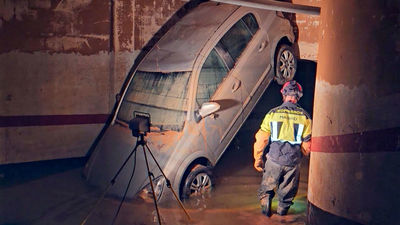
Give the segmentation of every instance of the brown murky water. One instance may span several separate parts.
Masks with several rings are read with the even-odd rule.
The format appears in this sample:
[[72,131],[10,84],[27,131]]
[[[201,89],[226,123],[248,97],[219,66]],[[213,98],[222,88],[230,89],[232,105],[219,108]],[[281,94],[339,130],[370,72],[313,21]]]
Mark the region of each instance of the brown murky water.
[[[251,150],[252,136],[248,130],[241,130],[238,136],[238,141],[234,142],[230,147],[214,170],[216,184],[211,193],[188,200],[184,202],[185,208],[193,220],[189,221],[183,210],[178,205],[175,201],[170,201],[169,207],[159,206],[162,224],[172,224],[215,225],[219,225],[230,224],[234,225],[251,224],[257,225],[266,224],[291,224],[298,225],[306,223],[306,219],[308,163],[308,159],[304,159],[302,163],[301,179],[299,191],[291,208],[287,216],[281,216],[274,214],[269,218],[265,217],[261,212],[257,196],[257,192],[261,178],[261,174],[255,171],[252,166],[252,154]],[[145,201],[141,199],[125,201],[115,224],[158,224],[157,216],[153,202],[151,200]],[[120,200],[114,199],[106,198],[100,209],[97,210],[88,223],[92,225],[97,224],[111,224]],[[274,197],[272,208],[273,213],[276,212],[277,201]]]
[[[300,186],[294,205],[290,208],[289,215],[283,217],[273,214],[271,218],[265,217],[261,212],[257,196],[257,192],[261,179],[261,174],[255,171],[252,166],[253,161],[251,149],[254,133],[258,126],[258,122],[249,118],[245,125],[246,129],[242,129],[233,143],[228,149],[214,170],[216,184],[213,190],[208,195],[185,201],[184,205],[193,220],[189,221],[185,214],[175,201],[170,202],[169,207],[160,206],[161,224],[176,225],[221,225],[228,224],[235,225],[252,224],[256,225],[267,224],[292,224],[296,225],[305,224],[306,216],[308,161],[303,159]],[[81,223],[101,195],[101,191],[89,186],[81,176],[82,167],[63,172],[45,176],[18,184],[0,187],[0,224],[69,225]],[[153,202],[140,199],[125,200],[117,218],[115,224],[126,225],[158,224],[157,216]],[[121,200],[110,197],[106,197],[94,211],[86,225],[111,225]],[[272,207],[274,213],[276,210],[277,202],[275,197]]]

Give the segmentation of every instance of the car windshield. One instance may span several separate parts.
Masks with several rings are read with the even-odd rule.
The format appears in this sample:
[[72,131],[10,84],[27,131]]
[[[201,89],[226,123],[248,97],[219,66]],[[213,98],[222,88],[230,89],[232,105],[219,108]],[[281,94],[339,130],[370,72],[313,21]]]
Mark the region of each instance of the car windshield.
[[124,98],[117,118],[122,121],[127,122],[132,119],[135,111],[150,114],[151,118],[151,124],[163,130],[172,130],[179,131],[183,128],[185,117],[187,110],[188,99],[187,95],[189,78],[190,72],[171,72],[167,73],[155,72],[149,72],[137,71],[134,76],[131,82]]

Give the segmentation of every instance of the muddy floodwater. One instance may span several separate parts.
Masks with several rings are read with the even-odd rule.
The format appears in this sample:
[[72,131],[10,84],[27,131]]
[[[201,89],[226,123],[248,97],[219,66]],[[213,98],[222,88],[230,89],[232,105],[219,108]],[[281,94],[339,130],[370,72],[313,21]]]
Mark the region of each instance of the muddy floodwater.
[[[173,200],[170,207],[160,206],[160,212],[163,224],[178,225],[178,224],[217,225],[230,224],[234,225],[253,224],[305,224],[306,213],[306,190],[307,186],[306,173],[302,174],[300,189],[293,205],[287,216],[282,217],[274,214],[270,219],[261,214],[259,205],[256,195],[261,176],[253,170],[247,159],[236,158],[239,152],[230,151],[232,156],[223,158],[229,166],[222,166],[216,169],[216,186],[206,199],[194,199],[190,201],[185,201],[184,204],[193,221],[188,221],[185,214]],[[65,225],[81,224],[83,220],[101,195],[100,191],[92,187],[88,187],[80,175],[82,168],[77,168],[63,172],[42,177],[37,179],[10,186],[6,185],[0,188],[1,207],[0,214],[0,224]],[[117,218],[115,224],[128,225],[158,224],[154,205],[151,201],[147,202],[140,199],[134,199],[125,201]],[[95,225],[111,225],[119,204],[121,200],[110,197],[106,197],[93,212],[86,224]],[[276,210],[277,203],[275,198],[273,204],[273,211]],[[233,159],[240,161],[239,166],[234,165]]]
[[[256,225],[267,224],[305,224],[306,220],[308,160],[303,160],[302,165],[302,171],[299,191],[291,208],[287,216],[280,216],[274,213],[271,218],[265,217],[261,212],[257,196],[257,191],[261,178],[261,174],[259,174],[252,168],[251,157],[248,153],[243,153],[244,148],[232,149],[223,158],[219,167],[215,169],[216,181],[216,186],[210,194],[189,200],[184,202],[185,207],[193,221],[188,221],[187,217],[183,211],[176,202],[171,201],[169,207],[161,206],[160,211],[162,220],[162,224],[185,224],[208,225],[217,225],[230,224],[235,225],[252,224]],[[137,199],[125,203],[118,216],[116,224],[157,224],[157,217],[154,205],[151,201],[145,201]],[[97,212],[95,218],[88,224],[106,224],[104,220],[108,220],[110,225],[115,214],[115,210],[111,210],[112,206],[116,209],[120,201],[107,199],[109,205],[103,213]],[[272,211],[276,213],[277,202],[277,198],[273,199]],[[251,149],[247,147],[246,151]]]
[[[303,159],[299,192],[287,216],[280,216],[273,214],[271,218],[265,217],[261,212],[259,202],[257,198],[257,192],[261,179],[261,174],[253,170],[252,148],[254,128],[248,124],[246,129],[242,129],[214,170],[216,184],[211,193],[184,201],[184,205],[192,220],[188,220],[187,216],[175,201],[168,202],[168,206],[159,206],[162,224],[176,225],[181,224],[209,225],[278,224],[305,224],[306,219],[308,163],[307,159]],[[67,225],[80,224],[96,203],[101,196],[102,190],[88,186],[82,176],[83,162],[72,168],[50,174],[46,168],[42,169],[36,177],[32,178],[28,177],[24,180],[17,180],[13,183],[3,183],[0,189],[1,206],[0,215],[0,224]],[[146,201],[139,198],[125,200],[114,224],[127,225],[158,224],[155,207],[151,199]],[[87,221],[87,225],[111,225],[121,199],[106,196],[95,209]],[[272,208],[273,213],[276,212],[277,201],[274,197]],[[69,165],[67,160],[64,164]],[[170,191],[168,188],[163,191]],[[24,171],[28,173],[33,171]]]

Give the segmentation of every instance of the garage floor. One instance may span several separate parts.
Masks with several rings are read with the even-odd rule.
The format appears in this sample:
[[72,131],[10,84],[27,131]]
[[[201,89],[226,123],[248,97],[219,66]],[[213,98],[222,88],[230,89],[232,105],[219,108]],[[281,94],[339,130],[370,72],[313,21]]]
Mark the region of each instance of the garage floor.
[[[257,130],[266,112],[271,108],[280,104],[279,86],[274,82],[260,101],[215,169],[216,185],[209,197],[205,199],[196,199],[184,202],[185,207],[192,218],[190,222],[175,201],[170,202],[170,206],[159,206],[163,224],[175,225],[180,224],[213,225],[229,224],[234,225],[251,224],[255,225],[268,224],[305,224],[306,220],[308,169],[308,159],[303,159],[302,166],[300,187],[294,203],[287,216],[279,216],[275,214],[269,218],[261,214],[258,200],[256,194],[262,176],[252,168],[252,145],[254,141],[254,134]],[[101,195],[101,190],[88,186],[81,175],[84,164],[84,159],[68,159],[5,166],[0,167],[0,225],[79,225],[89,212]],[[157,219],[153,203],[138,199],[129,199],[124,202],[115,224],[128,225],[157,224]],[[309,61],[299,61],[299,71],[296,78],[303,86],[305,93],[300,104],[311,113],[316,64]],[[111,197],[105,197],[85,224],[92,225],[111,225],[120,201]],[[275,213],[277,204],[276,198],[273,199],[273,213]]]

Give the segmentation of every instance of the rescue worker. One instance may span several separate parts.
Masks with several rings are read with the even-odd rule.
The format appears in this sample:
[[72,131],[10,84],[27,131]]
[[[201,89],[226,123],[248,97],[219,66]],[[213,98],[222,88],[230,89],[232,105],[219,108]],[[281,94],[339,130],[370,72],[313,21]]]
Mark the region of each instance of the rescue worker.
[[[301,85],[293,80],[285,83],[282,88],[281,92],[283,99],[283,104],[269,111],[266,115],[258,131],[255,136],[256,140],[254,144],[254,166],[257,171],[264,173],[258,195],[261,205],[262,213],[269,217],[271,216],[271,201],[275,194],[274,189],[277,186],[278,202],[277,215],[286,215],[298,190],[300,171],[300,161],[303,155],[309,155],[311,144],[311,119],[308,113],[297,104],[303,93]],[[263,162],[263,153],[265,148],[271,139],[269,150],[266,156],[266,163]]]

